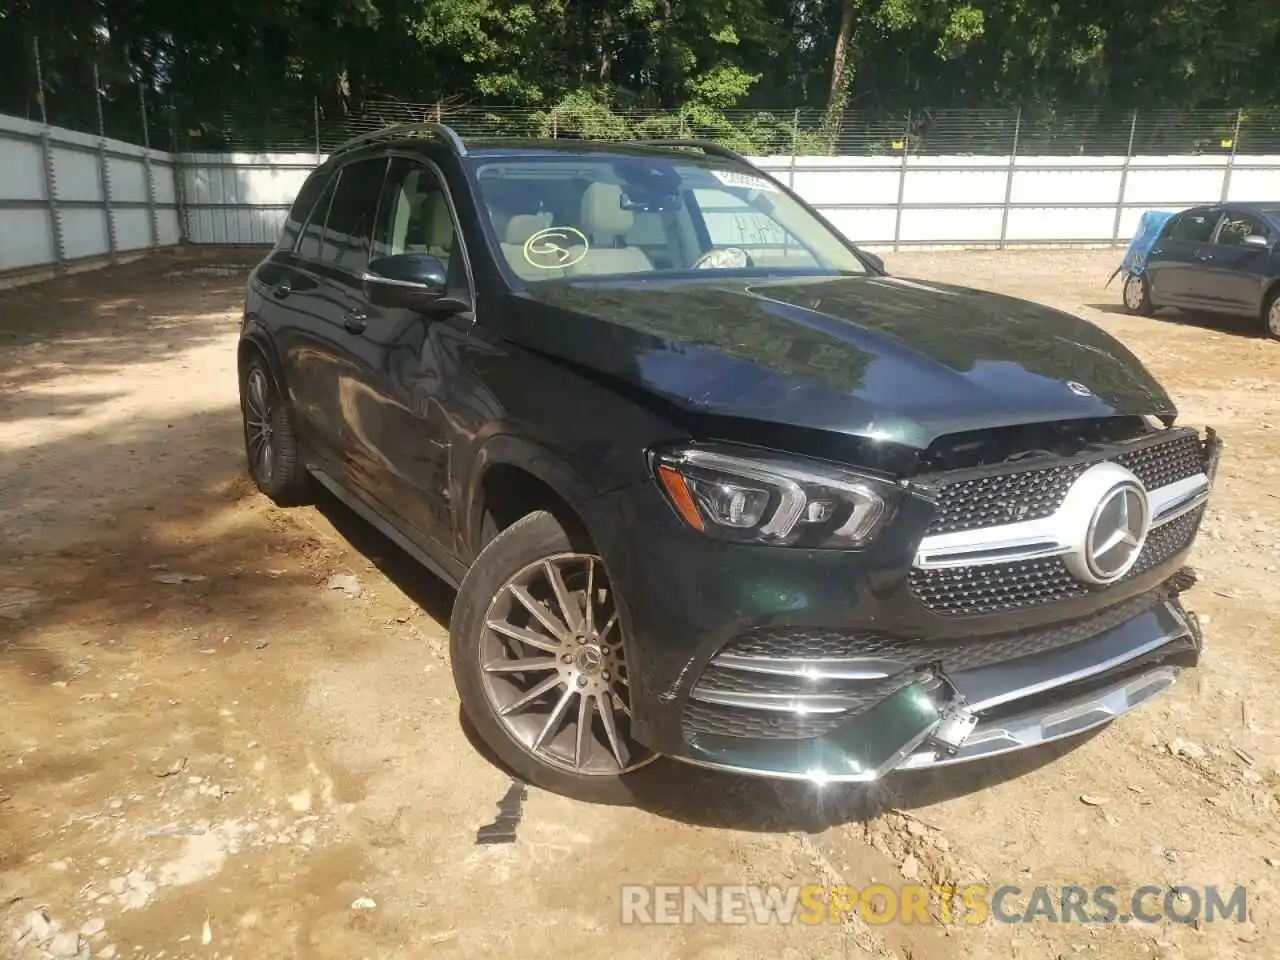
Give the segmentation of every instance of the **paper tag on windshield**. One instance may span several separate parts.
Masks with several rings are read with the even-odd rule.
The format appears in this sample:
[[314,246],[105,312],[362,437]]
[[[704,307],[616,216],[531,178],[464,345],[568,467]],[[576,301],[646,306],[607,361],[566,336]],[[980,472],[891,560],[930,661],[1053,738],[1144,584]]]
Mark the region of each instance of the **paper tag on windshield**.
[[710,173],[723,184],[730,187],[763,191],[768,192],[778,192],[777,186],[768,180],[760,177],[734,171],[726,171],[713,168]]

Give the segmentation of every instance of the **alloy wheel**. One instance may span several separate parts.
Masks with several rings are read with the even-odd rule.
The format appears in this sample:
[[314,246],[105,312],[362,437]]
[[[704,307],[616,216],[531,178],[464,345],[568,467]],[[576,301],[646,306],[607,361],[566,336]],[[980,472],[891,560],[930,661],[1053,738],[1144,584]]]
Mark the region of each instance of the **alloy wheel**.
[[655,760],[657,756],[632,740],[628,676],[618,611],[600,558],[589,554],[565,553],[539,560],[518,571],[496,593],[485,615],[483,636],[478,646],[483,683],[491,708],[510,736],[537,760],[578,775],[619,776]]
[[270,389],[265,373],[258,367],[254,367],[247,376],[246,391],[245,430],[250,464],[257,478],[263,482],[270,482],[275,466],[275,457]]
[[1277,296],[1272,299],[1267,316],[1267,326],[1269,334],[1273,337],[1280,339],[1280,296]]

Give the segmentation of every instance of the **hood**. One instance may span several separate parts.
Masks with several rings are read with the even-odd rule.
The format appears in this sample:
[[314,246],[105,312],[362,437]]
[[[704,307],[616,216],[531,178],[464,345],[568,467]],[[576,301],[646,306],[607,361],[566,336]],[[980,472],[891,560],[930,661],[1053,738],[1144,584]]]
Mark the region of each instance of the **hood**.
[[527,309],[512,310],[506,332],[515,342],[640,387],[687,411],[830,431],[923,449],[940,436],[970,430],[1058,420],[1144,414],[1171,416],[1176,412],[1168,396],[1133,354],[1112,337],[1083,319],[1034,303],[965,288],[879,276],[724,282],[710,281],[544,282],[521,296]]

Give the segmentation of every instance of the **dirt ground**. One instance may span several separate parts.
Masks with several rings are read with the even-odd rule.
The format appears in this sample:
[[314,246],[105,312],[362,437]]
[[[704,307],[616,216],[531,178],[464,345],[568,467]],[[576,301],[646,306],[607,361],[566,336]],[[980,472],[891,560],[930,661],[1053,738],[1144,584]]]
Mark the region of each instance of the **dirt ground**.
[[[1094,736],[1026,757],[890,779],[869,793],[776,785],[668,766],[669,791],[625,809],[590,807],[529,790],[514,844],[476,845],[476,830],[493,821],[511,781],[467,740],[444,656],[451,593],[336,503],[288,511],[274,508],[244,479],[234,371],[237,320],[249,257],[209,251],[169,256],[0,293],[0,916],[0,956],[345,960],[435,957],[798,958],[1272,958],[1280,849],[1280,660],[1272,590],[1280,557],[1280,349],[1243,322],[1174,316],[1142,320],[1118,314],[1119,289],[1103,287],[1120,251],[905,254],[888,257],[892,272],[998,289],[1076,311],[1122,338],[1170,387],[1188,424],[1217,426],[1227,445],[1215,499],[1193,560],[1203,577],[1189,598],[1208,625],[1205,665],[1167,696]],[[870,925],[621,926],[619,884],[894,884],[903,882],[1072,885],[1248,887],[1250,923]]]

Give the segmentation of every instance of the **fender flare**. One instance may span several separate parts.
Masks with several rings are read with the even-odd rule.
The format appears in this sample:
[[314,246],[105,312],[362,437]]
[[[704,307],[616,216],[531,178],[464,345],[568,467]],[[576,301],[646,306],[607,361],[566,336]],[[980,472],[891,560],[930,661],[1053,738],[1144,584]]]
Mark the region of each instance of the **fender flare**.
[[460,512],[461,528],[459,532],[466,550],[473,557],[479,552],[484,515],[482,495],[484,480],[490,469],[496,466],[509,466],[521,469],[544,483],[566,503],[582,523],[587,525],[582,505],[599,493],[562,458],[536,442],[508,434],[499,434],[483,442],[476,451],[467,469],[469,482],[463,493],[463,508]]

